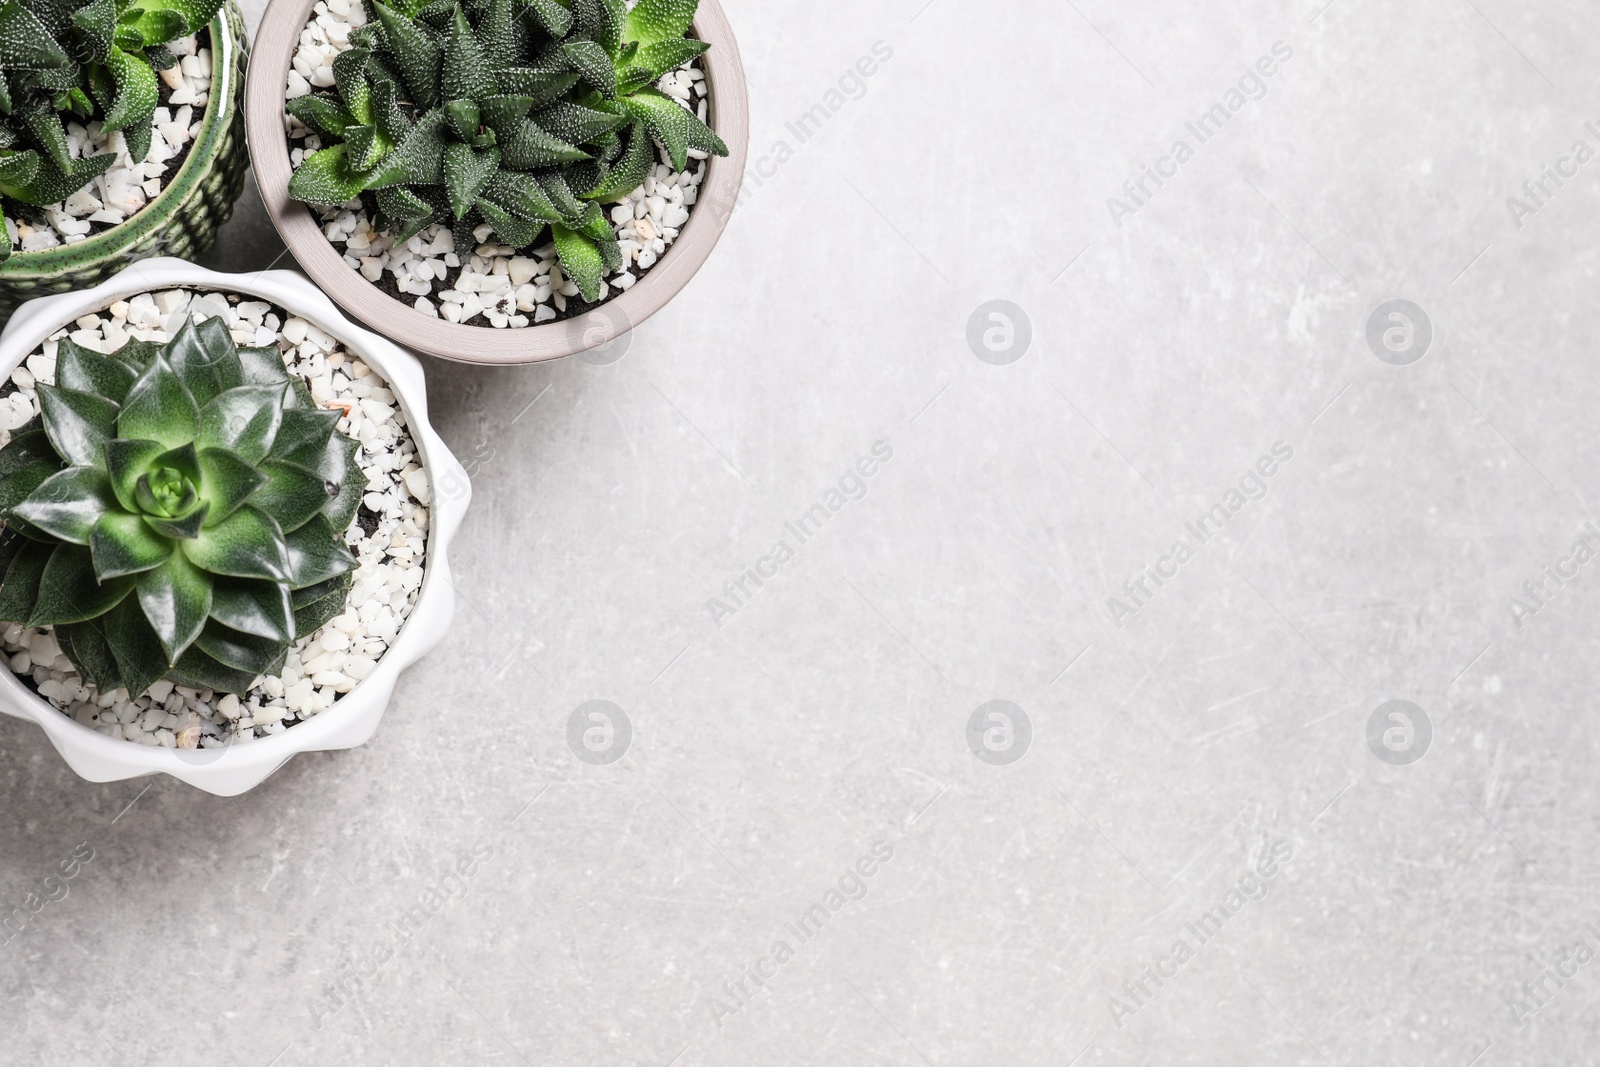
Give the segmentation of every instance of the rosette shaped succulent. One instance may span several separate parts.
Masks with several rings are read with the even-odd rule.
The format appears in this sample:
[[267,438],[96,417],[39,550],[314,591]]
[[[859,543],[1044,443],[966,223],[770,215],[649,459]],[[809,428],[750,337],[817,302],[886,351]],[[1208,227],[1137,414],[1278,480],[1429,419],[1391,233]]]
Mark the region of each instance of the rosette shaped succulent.
[[324,148],[308,153],[289,184],[292,196],[315,206],[335,206],[370,195],[380,223],[401,243],[434,222],[453,226],[457,254],[471,252],[474,229],[488,222],[499,242],[520,250],[541,242],[548,228],[566,275],[594,302],[604,273],[622,265],[618,243],[600,204],[626,198],[643,183],[656,163],[658,144],[679,171],[687,167],[689,149],[727,156],[725,142],[677,101],[651,86],[665,74],[707,51],[708,44],[686,37],[699,0],[643,0],[630,10],[624,0],[411,0],[390,7],[380,0],[365,0],[374,20],[351,34],[352,47],[334,61],[335,94],[311,94],[288,101],[288,111],[320,135]]
[[[133,162],[143,162],[151,149],[153,116],[159,97],[156,72],[170,68],[178,61],[166,44],[199,31],[216,15],[222,0],[21,0],[0,2],[0,194],[8,201],[40,206],[58,203],[106,171],[117,157],[110,152],[87,158],[73,158],[61,115],[69,114],[84,122],[99,118],[105,131],[122,130]],[[11,255],[10,237],[0,241],[0,262]],[[14,203],[5,203],[5,217],[15,217]]]
[[158,680],[243,694],[257,676],[278,673],[294,638],[312,633],[344,608],[356,561],[342,539],[358,508],[366,480],[355,458],[358,443],[337,431],[338,412],[318,408],[302,381],[289,375],[277,349],[237,348],[221,319],[185,324],[165,346],[135,340],[106,356],[64,339],[58,343],[56,385],[37,385],[42,415],[19,430],[0,453],[0,512],[8,529],[0,550],[0,620],[53,628],[57,641],[84,677],[105,693],[120,687],[137,696]]

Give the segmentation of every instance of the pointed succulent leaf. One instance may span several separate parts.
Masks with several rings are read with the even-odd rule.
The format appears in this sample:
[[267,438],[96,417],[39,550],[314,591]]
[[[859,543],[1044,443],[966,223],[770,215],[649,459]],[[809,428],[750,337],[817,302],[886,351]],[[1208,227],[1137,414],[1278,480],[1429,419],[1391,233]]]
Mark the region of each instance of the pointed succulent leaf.
[[198,405],[165,357],[158,356],[136,381],[117,419],[117,436],[122,438],[156,440],[172,448],[193,442],[198,429]]
[[532,120],[524,120],[510,140],[502,140],[502,158],[505,165],[515,170],[524,171],[588,159],[588,154],[581,149],[549,133]]
[[177,518],[163,517],[152,514],[142,514],[140,518],[150,530],[162,537],[173,540],[181,540],[196,537],[203,528],[210,505],[202,499],[197,505]]
[[325,506],[322,514],[334,529],[340,531],[347,530],[357,515],[366,487],[366,477],[357,459],[359,445],[354,440],[340,436],[329,440],[328,451],[343,461],[339,466],[340,474],[332,480],[338,487]]
[[[365,179],[364,189],[376,190],[405,184],[418,185],[438,184],[442,182],[442,160],[445,143],[446,116],[443,107],[438,107],[424,114],[410,127],[404,140],[384,159],[383,164]],[[298,199],[307,199],[294,192]]]
[[202,530],[199,537],[181,542],[181,549],[194,564],[214,574],[246,578],[262,578],[280,582],[287,580],[287,552],[281,531],[273,517],[247,504],[212,527]]
[[499,169],[500,153],[497,149],[476,150],[458,142],[447,146],[444,159],[445,185],[455,219],[461,219],[468,213],[486,184]]
[[173,542],[152,530],[141,516],[121,511],[106,511],[95,523],[90,541],[91,554],[96,574],[102,580],[138,573],[155,568],[174,553]]
[[445,100],[469,99],[474,100],[497,93],[498,88],[488,56],[473,31],[464,14],[458,7],[454,15],[450,37],[446,46],[441,68],[440,93]]
[[[269,480],[268,473],[231,452],[216,448],[207,448],[198,453],[202,497],[210,506],[204,524],[208,528],[215,528],[226,522],[246,501],[250,500]],[[261,504],[269,514],[278,515],[271,507]]]
[[477,31],[482,43],[484,51],[493,70],[512,65],[518,57],[520,43],[514,25],[513,0],[490,0],[482,15]]
[[534,105],[534,97],[512,94],[496,94],[479,101],[481,122],[492,129],[498,137],[509,140],[515,135],[528,112]]
[[115,99],[107,111],[103,120],[103,128],[108,131],[118,130],[138,124],[148,125],[158,103],[158,86],[156,74],[142,55],[135,55],[118,48],[112,48],[106,62],[115,83]]
[[480,123],[480,110],[476,101],[471,99],[455,99],[445,104],[445,112],[450,131],[459,141],[470,141],[478,134]]
[[310,204],[331,207],[341,205],[358,197],[364,186],[362,175],[353,169],[347,157],[347,147],[342,143],[307,154],[301,166],[294,171],[290,181],[290,192],[294,198]]
[[[217,16],[224,0],[133,0],[120,15],[122,23],[139,25],[146,45],[165,43],[180,37],[195,33]],[[145,14],[168,14],[177,16],[178,28],[168,36],[161,36],[165,29],[153,36],[145,28],[144,18]]]
[[194,643],[194,647],[225,666],[254,676],[259,675],[275,674],[282,670],[287,654],[287,645],[281,641],[249,635],[213,621],[206,626]]
[[558,138],[574,144],[587,144],[612,131],[629,124],[631,115],[619,106],[615,111],[592,108],[565,101],[557,101],[546,106],[533,114],[532,118],[542,129]]
[[511,215],[490,201],[480,198],[474,203],[484,220],[490,224],[498,241],[513,248],[523,248],[531,244],[540,236],[546,225],[543,221],[526,219]]
[[105,440],[116,435],[116,427],[120,409],[116,403],[100,395],[40,384],[35,389],[40,402],[44,428],[56,452],[70,464],[82,466],[94,465],[101,454]]
[[6,70],[44,70],[68,67],[73,62],[57,41],[55,36],[30,8],[17,0],[12,0],[0,6],[0,57]]
[[381,138],[375,126],[367,125],[356,125],[346,128],[344,147],[347,152],[347,161],[352,170],[358,172],[366,172],[372,169],[388,152],[391,147],[385,139]]
[[530,107],[559,97],[571,90],[581,79],[578,74],[568,71],[543,71],[526,67],[513,67],[499,70],[495,74],[500,91],[505,94],[525,95],[531,99]]
[[729,154],[728,146],[713,130],[692,113],[686,111],[689,128],[688,143],[690,148],[726,158]]
[[110,51],[117,23],[117,10],[115,0],[97,0],[72,12],[71,18],[81,47],[80,58],[91,63],[104,62]]
[[125,400],[136,376],[127,365],[115,359],[83,347],[69,338],[58,341],[56,383],[62,387],[102,396],[118,404]]
[[39,163],[39,155],[33,148],[20,151],[8,151],[0,154],[0,191],[10,185],[20,186],[30,181],[38,171]]
[[64,543],[55,546],[40,578],[37,600],[27,624],[33,627],[80,622],[103,615],[123,599],[133,589],[133,579],[125,577],[99,581],[94,571],[90,549],[82,545]]
[[372,105],[373,121],[382,137],[392,145],[402,142],[412,122],[398,103],[398,86],[392,76],[374,80]]
[[54,634],[59,645],[84,679],[104,693],[110,693],[124,685],[122,674],[105,634],[103,620],[97,619],[55,627]]
[[689,30],[698,6],[698,0],[641,0],[628,14],[624,30],[625,39],[647,44],[671,38],[682,37]]
[[556,208],[562,215],[569,228],[577,228],[586,210],[586,206],[576,195],[561,173],[556,172],[538,174],[537,180]]
[[325,518],[319,514],[286,536],[289,552],[291,576],[289,584],[292,589],[302,589],[318,585],[355,569],[359,564],[344,542]]
[[332,67],[336,90],[349,114],[360,124],[372,123],[372,88],[367,76],[367,62],[371,54],[367,49],[351,48],[339,54],[334,60]]
[[665,74],[706,53],[710,47],[708,42],[680,37],[646,44],[638,49],[630,64],[644,70],[647,75],[646,84],[653,84]]
[[170,667],[166,652],[158,635],[141,609],[137,597],[127,596],[101,619],[107,644],[120,670],[122,685],[132,697],[138,697],[166,675]]
[[278,349],[270,346],[263,348],[242,347],[238,351],[246,385],[289,385],[293,379],[286,368]]
[[288,112],[308,127],[323,134],[335,137],[343,137],[346,129],[356,122],[343,107],[329,99],[318,95],[307,95],[288,101],[285,106]]
[[527,6],[535,18],[551,36],[559,39],[564,38],[573,26],[573,17],[570,11],[556,0],[526,0]]
[[32,618],[43,574],[55,548],[54,544],[28,542],[16,554],[8,565],[0,582],[0,620],[25,624]]
[[551,228],[563,272],[577,284],[585,300],[591,302],[597,301],[605,263],[593,239],[558,224]]
[[654,137],[667,152],[676,170],[686,169],[691,115],[672,97],[653,89],[646,89],[624,98],[624,103],[632,114],[644,123]]
[[293,618],[296,631],[302,634],[312,634],[343,612],[354,580],[355,572],[350,571],[338,577],[293,593]]
[[205,405],[222,392],[244,384],[243,370],[236,345],[224,320],[215,316],[197,324],[186,317],[166,347],[164,355],[174,372],[198,405]]
[[201,689],[210,689],[216,692],[242,695],[249,691],[257,676],[254,672],[234,669],[223,664],[199,648],[197,643],[186,650],[166,675],[178,683]]
[[43,150],[59,172],[70,172],[74,164],[64,126],[58,113],[51,107],[42,102],[33,102],[18,110],[17,117],[23,126]]
[[270,385],[244,385],[221,392],[201,409],[196,444],[200,449],[224,449],[248,464],[253,464],[264,458],[277,434],[284,415],[282,406],[284,384]]
[[565,59],[584,81],[608,98],[615,97],[617,87],[616,72],[609,55],[601,45],[591,40],[575,39],[565,42],[561,47],[561,53]]
[[43,535],[15,516],[12,509],[37,489],[46,480],[61,470],[61,460],[45,432],[36,427],[17,432],[0,453],[0,511],[9,525],[24,533]]
[[60,169],[47,157],[42,157],[33,176],[25,181],[3,183],[6,195],[25,203],[44,206],[57,203],[82,188],[108,169],[117,157],[110,152],[88,158],[72,160],[70,168]]
[[376,11],[389,45],[386,53],[393,57],[415,103],[424,108],[431,108],[439,100],[439,77],[443,48],[409,18],[377,0],[373,0],[372,6]]
[[629,133],[627,147],[623,156],[600,182],[582,195],[587,199],[602,202],[624,199],[641,186],[653,169],[655,162],[654,146],[648,131],[642,122],[635,121]]
[[375,197],[380,212],[387,223],[406,223],[414,220],[426,224],[433,216],[433,206],[420,198],[402,185],[376,191]]
[[484,197],[512,215],[527,219],[554,223],[563,222],[566,216],[559,211],[542,185],[528,174],[502,169],[485,186]]
[[285,533],[292,532],[322,510],[332,494],[327,480],[314,471],[296,464],[273,459],[262,461],[258,472],[267,479],[251,499],[251,504],[274,518]]
[[135,491],[138,479],[149,471],[156,458],[168,450],[164,444],[152,440],[112,439],[105,442],[105,460],[111,489],[122,509],[129,512],[140,512]]
[[211,610],[213,581],[210,576],[191,563],[183,553],[175,552],[157,567],[141,574],[137,580],[138,601],[161,642],[170,663],[176,659],[198,634]]
[[296,635],[288,587],[275,582],[246,579],[219,578],[213,584],[210,612],[211,617],[236,630],[256,636],[283,641],[292,640]]
[[99,467],[77,466],[53,474],[11,509],[13,513],[34,527],[64,541],[87,546],[97,521],[106,513],[119,510],[106,474]]

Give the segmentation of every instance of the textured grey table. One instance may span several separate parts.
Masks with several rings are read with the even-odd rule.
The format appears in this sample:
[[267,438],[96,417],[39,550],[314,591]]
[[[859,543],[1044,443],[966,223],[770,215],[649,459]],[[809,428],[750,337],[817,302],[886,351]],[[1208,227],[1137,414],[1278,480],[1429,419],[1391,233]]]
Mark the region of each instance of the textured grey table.
[[[299,758],[250,796],[219,801],[167,780],[89,786],[65,770],[36,728],[0,721],[0,911],[19,904],[78,847],[92,858],[23,932],[0,946],[0,1060],[7,1064],[677,1064],[984,1064],[1561,1065],[1591,1062],[1600,1033],[1595,678],[1600,564],[1572,547],[1600,517],[1597,163],[1600,13],[1577,0],[1370,0],[764,4],[732,0],[755,104],[751,192],[706,271],[614,361],[500,371],[430,365],[434,417],[475,474],[476,503],[459,546],[457,623],[447,644],[407,675],[378,737],[361,751]],[[212,264],[257,269],[280,252],[257,207],[244,209]],[[615,702],[614,731],[569,748],[569,718],[591,699]]]

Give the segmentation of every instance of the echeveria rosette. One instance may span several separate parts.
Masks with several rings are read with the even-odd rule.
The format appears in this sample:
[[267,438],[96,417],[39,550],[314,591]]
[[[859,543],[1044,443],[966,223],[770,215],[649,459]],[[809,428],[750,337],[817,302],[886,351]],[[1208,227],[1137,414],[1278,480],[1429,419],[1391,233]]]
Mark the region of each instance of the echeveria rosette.
[[598,298],[603,273],[621,266],[621,251],[601,205],[626,198],[643,183],[655,164],[658,144],[679,171],[686,168],[690,149],[727,156],[724,141],[674,99],[652,87],[664,74],[706,52],[708,44],[687,37],[699,0],[643,0],[629,11],[624,0],[404,0],[396,6],[365,0],[371,18],[332,65],[336,91],[289,100],[288,111],[320,135],[324,147],[308,153],[290,182],[291,196],[313,205],[331,208],[370,193],[379,214],[378,222],[401,243],[435,222],[452,226],[458,255],[472,249],[474,229],[488,223],[499,242],[520,250],[539,243],[548,230],[565,271],[591,303]]
[[[153,117],[158,101],[157,73],[178,62],[166,44],[199,31],[216,15],[224,0],[5,0],[0,3],[0,196],[5,197],[5,218],[15,218],[14,203],[43,206],[60,202],[106,171],[116,158],[112,152],[78,160],[71,156],[62,114],[69,114],[83,122],[98,118],[106,132],[122,130],[134,163],[144,162],[151,146]],[[0,263],[8,258],[13,248],[9,239],[0,240]]]
[[290,376],[277,349],[237,348],[220,318],[182,326],[165,346],[135,340],[106,356],[64,339],[58,343],[56,385],[37,385],[42,416],[18,430],[0,454],[0,512],[11,532],[0,552],[0,620],[55,628],[56,640],[84,677],[105,693],[120,687],[136,697],[161,678],[200,688],[243,694],[257,676],[280,672],[292,641],[315,631],[343,609],[357,563],[342,539],[358,508],[366,480],[356,460],[358,443],[337,430],[338,412],[318,408],[301,380]]

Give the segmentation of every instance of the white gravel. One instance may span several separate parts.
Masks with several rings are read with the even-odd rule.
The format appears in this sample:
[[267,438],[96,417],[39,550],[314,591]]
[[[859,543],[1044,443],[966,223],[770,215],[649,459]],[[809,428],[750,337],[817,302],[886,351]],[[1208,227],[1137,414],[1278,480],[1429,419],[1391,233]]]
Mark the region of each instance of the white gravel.
[[[568,300],[579,296],[577,285],[561,273],[553,243],[521,256],[511,247],[492,243],[492,228],[485,223],[473,233],[479,244],[464,264],[455,252],[450,228],[432,225],[396,249],[391,237],[376,231],[364,206],[357,200],[321,213],[325,237],[342,251],[346,264],[375,283],[387,272],[419,312],[451,321],[498,328],[518,328],[553,321],[566,312]],[[676,172],[663,152],[655,170],[631,196],[614,202],[608,211],[623,254],[623,264],[602,281],[599,302],[630,288],[666,251],[690,216],[706,171],[707,153],[691,149],[689,169]],[[333,58],[349,48],[349,32],[366,22],[361,5],[353,0],[319,0],[302,34],[287,81],[286,98],[293,99],[333,85]],[[692,61],[660,78],[656,86],[706,121],[708,112],[704,74]],[[299,167],[306,153],[322,146],[319,137],[290,115],[286,118],[293,167]]]
[[122,131],[105,134],[98,119],[85,125],[70,121],[66,125],[69,147],[73,158],[84,158],[112,151],[118,158],[104,174],[62,202],[39,210],[45,220],[39,225],[7,219],[15,246],[25,253],[83,241],[94,232],[94,223],[121,224],[155,198],[163,189],[162,174],[200,132],[210,95],[212,60],[211,49],[199,47],[196,35],[172,42],[169,47],[179,58],[179,64],[157,75],[172,92],[166,105],[156,108],[151,148],[145,160],[136,163],[130,158]]
[[318,404],[345,410],[337,428],[361,442],[358,460],[368,480],[363,506],[380,517],[370,537],[354,522],[345,539],[360,562],[347,609],[316,633],[294,643],[282,675],[259,678],[243,699],[159,682],[134,700],[123,688],[104,694],[82,680],[47,628],[33,629],[6,623],[0,642],[14,672],[31,679],[41,695],[64,713],[109,736],[152,746],[209,748],[276,734],[327,710],[373,671],[413,609],[422,583],[431,490],[403,415],[385,380],[321,329],[296,316],[283,321],[270,304],[252,298],[176,289],[138,295],[60,330],[11,374],[16,391],[0,400],[0,448],[11,439],[11,432],[37,414],[36,382],[54,383],[56,343],[64,336],[97,351],[114,351],[130,337],[163,343],[187,314],[199,321],[224,314],[239,345],[279,347],[290,370],[304,378]]

